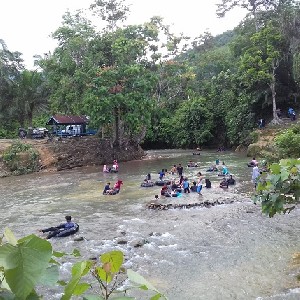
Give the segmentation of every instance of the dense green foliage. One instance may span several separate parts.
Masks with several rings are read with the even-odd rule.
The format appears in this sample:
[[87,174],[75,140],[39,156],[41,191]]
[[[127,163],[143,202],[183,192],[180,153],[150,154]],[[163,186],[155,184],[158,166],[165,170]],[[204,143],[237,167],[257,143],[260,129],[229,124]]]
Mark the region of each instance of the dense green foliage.
[[249,11],[249,15],[233,30],[214,37],[208,31],[201,34],[191,42],[188,37],[173,34],[170,27],[159,17],[154,17],[143,24],[120,26],[126,19],[129,9],[124,0],[98,0],[90,5],[91,13],[105,22],[100,32],[82,12],[66,13],[63,17],[63,24],[51,35],[59,43],[55,50],[42,57],[35,57],[37,70],[33,71],[26,70],[22,63],[21,53],[10,51],[1,39],[0,58],[0,137],[9,137],[17,134],[17,128],[38,125],[43,128],[45,117],[55,113],[86,115],[90,117],[90,126],[99,130],[103,137],[111,138],[115,146],[129,140],[154,148],[159,147],[230,146],[250,143],[249,135],[261,117],[279,122],[275,109],[280,108],[285,112],[291,104],[296,110],[295,101],[299,92],[299,23],[299,4],[297,0],[243,1],[220,0],[216,14],[222,17],[230,10],[239,6]]
[[[80,255],[79,251],[75,250],[71,253],[58,252],[53,250],[51,243],[34,235],[30,235],[18,240],[9,229],[5,229],[3,237],[0,240],[0,299],[9,299],[32,300],[43,299],[43,296],[39,295],[37,291],[44,287],[62,286],[62,293],[61,300],[68,300],[75,296],[82,296],[84,300],[132,299],[136,298],[127,296],[127,291],[134,289],[142,289],[147,296],[149,294],[152,300],[167,299],[164,295],[159,292],[152,284],[146,281],[143,277],[132,270],[123,268],[124,256],[121,251],[113,251],[104,253],[99,257],[99,261],[89,261],[91,260],[77,262],[72,266],[71,277],[68,282],[59,280],[59,275],[60,258],[71,255],[78,258]],[[98,287],[94,282],[93,277],[99,283]],[[130,281],[124,286],[125,279]]]
[[275,140],[275,144],[278,149],[278,152],[281,158],[286,158],[290,157],[296,158],[300,157],[300,125],[296,125],[292,127],[285,130],[277,136],[276,136]]
[[38,170],[39,164],[39,153],[31,146],[33,145],[18,142],[14,142],[10,148],[9,146],[3,154],[3,160],[10,170],[14,175],[20,175],[30,173]]
[[261,175],[259,181],[254,198],[254,202],[260,202],[262,206],[262,211],[270,217],[273,217],[277,213],[290,213],[299,202],[300,192],[300,160],[292,159],[284,159],[277,163],[273,163],[270,167],[270,171]]

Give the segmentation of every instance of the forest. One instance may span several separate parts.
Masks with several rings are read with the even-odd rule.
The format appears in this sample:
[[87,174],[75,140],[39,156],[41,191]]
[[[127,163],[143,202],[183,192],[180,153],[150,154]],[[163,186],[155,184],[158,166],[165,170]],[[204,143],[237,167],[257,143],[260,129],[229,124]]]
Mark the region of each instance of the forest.
[[82,11],[64,13],[62,25],[51,35],[58,43],[53,52],[34,57],[35,70],[28,70],[24,65],[21,52],[11,52],[0,36],[0,138],[12,138],[18,136],[18,128],[44,127],[50,115],[57,114],[85,115],[90,117],[90,127],[96,129],[102,138],[111,138],[116,146],[124,140],[130,140],[147,148],[227,147],[251,144],[251,133],[257,126],[259,119],[264,118],[267,122],[280,123],[276,111],[280,108],[285,115],[290,106],[299,110],[300,52],[300,13],[299,0],[220,0],[215,13],[221,18],[230,10],[241,7],[248,11],[247,17],[233,30],[214,37],[207,31],[192,40],[187,36],[174,34],[171,27],[160,16],[154,16],[143,24],[123,25],[130,10],[124,0],[95,0],[88,9],[92,15],[105,21],[106,26],[99,31]]

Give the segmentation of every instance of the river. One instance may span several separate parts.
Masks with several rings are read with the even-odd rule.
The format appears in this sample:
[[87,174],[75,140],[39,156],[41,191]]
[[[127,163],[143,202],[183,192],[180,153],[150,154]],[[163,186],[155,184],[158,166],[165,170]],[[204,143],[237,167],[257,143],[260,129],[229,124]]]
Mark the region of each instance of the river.
[[[126,258],[126,266],[140,273],[171,300],[266,299],[300,299],[300,294],[295,277],[298,270],[292,264],[292,254],[300,251],[299,228],[299,210],[294,210],[290,215],[280,215],[270,219],[261,213],[259,205],[254,205],[250,198],[253,188],[250,178],[252,170],[245,165],[249,158],[230,152],[217,153],[203,150],[200,156],[192,155],[192,151],[178,150],[149,151],[144,160],[120,163],[120,170],[118,174],[102,174],[102,167],[85,167],[57,173],[41,173],[0,179],[1,216],[0,223],[2,229],[9,227],[19,238],[32,233],[37,233],[38,229],[58,224],[64,221],[64,216],[70,214],[80,226],[79,236],[84,237],[84,241],[77,242],[71,237],[50,240],[55,250],[78,249],[86,259],[114,249],[122,249]],[[140,184],[150,171],[154,180],[158,179],[158,172],[163,168],[169,170],[173,164],[181,163],[185,167],[190,159],[201,163],[199,168],[184,168],[184,174],[191,181],[200,170],[212,180],[212,189],[203,189],[203,197],[195,193],[185,194],[179,198],[166,198],[163,203],[192,203],[206,200],[213,201],[233,200],[233,203],[215,206],[210,208],[174,209],[163,211],[149,210],[145,208],[145,204],[154,199],[154,195],[159,193],[161,187],[141,188]],[[227,164],[229,170],[237,180],[237,184],[225,190],[219,188],[220,177],[213,173],[204,172],[218,158]],[[114,196],[103,196],[102,191],[106,182],[114,183],[118,179],[123,180],[124,184],[119,194]],[[59,299],[60,293],[58,289],[46,292],[46,299]],[[71,266],[66,262],[62,265],[62,272],[67,276]],[[136,242],[147,240],[146,244],[138,248],[133,247]],[[119,245],[118,240],[126,240],[127,244]]]

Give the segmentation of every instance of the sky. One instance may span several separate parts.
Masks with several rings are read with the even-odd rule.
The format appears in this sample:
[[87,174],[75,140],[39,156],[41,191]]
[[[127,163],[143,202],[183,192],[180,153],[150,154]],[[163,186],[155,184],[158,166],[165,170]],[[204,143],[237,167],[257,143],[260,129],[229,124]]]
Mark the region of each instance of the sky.
[[[51,33],[55,31],[62,23],[62,15],[67,11],[74,12],[78,9],[86,9],[95,0],[0,0],[1,4],[0,15],[0,39],[4,40],[9,50],[21,52],[27,68],[32,68],[34,54],[43,55],[45,53],[52,52],[56,45],[56,41],[50,37]],[[139,24],[147,21],[154,15],[163,17],[166,24],[170,25],[172,31],[177,34],[182,33],[193,38],[207,31],[211,32],[214,36],[228,30],[232,29],[239,24],[246,12],[240,9],[236,9],[221,19],[216,17],[216,3],[220,3],[222,0],[125,0],[130,6],[131,12],[127,21],[128,24]]]

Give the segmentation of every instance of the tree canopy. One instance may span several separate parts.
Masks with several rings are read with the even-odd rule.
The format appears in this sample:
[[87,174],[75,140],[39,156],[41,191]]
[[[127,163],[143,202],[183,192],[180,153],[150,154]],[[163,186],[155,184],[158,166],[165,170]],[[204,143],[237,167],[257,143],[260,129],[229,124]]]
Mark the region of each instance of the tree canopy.
[[300,73],[299,44],[299,8],[298,1],[271,0],[220,1],[216,13],[222,16],[237,6],[247,9],[249,13],[234,30],[213,37],[209,32],[199,32],[199,36],[193,40],[186,36],[172,33],[172,28],[158,15],[141,24],[123,25],[129,12],[129,8],[123,0],[96,0],[89,6],[92,14],[103,21],[103,27],[98,29],[83,11],[65,13],[62,24],[51,36],[59,43],[55,49],[42,57],[36,57],[36,71],[29,71],[24,68],[21,53],[9,51],[4,41],[0,43],[0,136],[15,136],[18,127],[30,126],[46,114],[77,114],[90,116],[90,125],[107,138],[111,138],[115,145],[119,145],[126,139],[152,147],[193,147],[199,145],[206,146],[231,146],[248,143],[248,137],[260,118],[264,117],[269,121],[277,119],[276,108],[286,110],[290,105],[297,106]]

